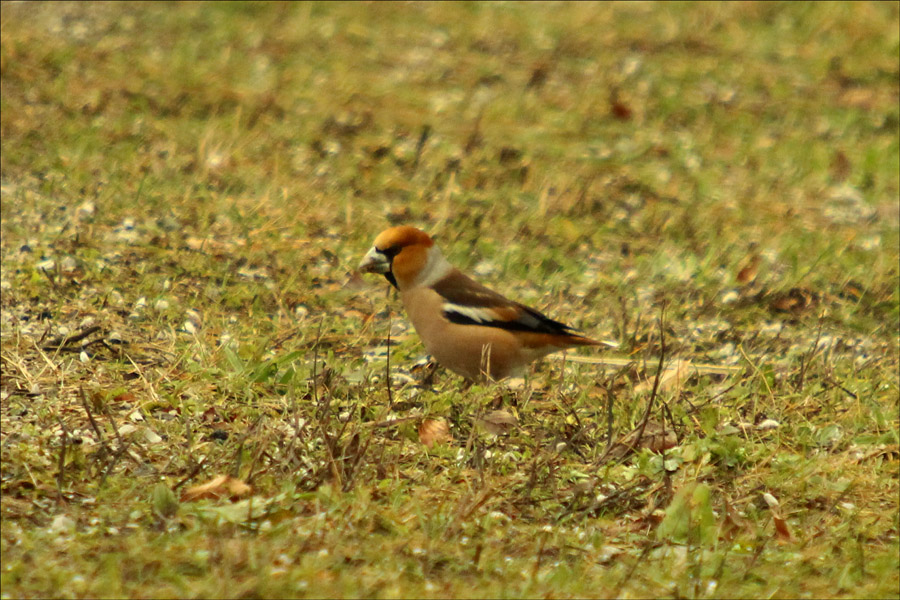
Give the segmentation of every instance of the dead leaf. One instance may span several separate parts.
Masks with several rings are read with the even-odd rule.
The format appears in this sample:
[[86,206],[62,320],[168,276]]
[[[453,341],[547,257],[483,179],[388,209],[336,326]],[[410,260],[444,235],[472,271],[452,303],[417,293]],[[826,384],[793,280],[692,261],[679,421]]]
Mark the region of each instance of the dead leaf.
[[[678,386],[694,371],[691,368],[691,361],[687,359],[676,359],[665,368],[660,376],[658,390],[660,392],[668,390]],[[652,391],[655,381],[655,377],[652,377],[637,385],[634,390],[635,394],[640,394]]]
[[518,422],[516,417],[510,412],[503,410],[495,410],[483,416],[478,420],[478,424],[482,426],[487,432],[493,435],[500,435],[508,432],[514,428]]
[[754,530],[750,522],[738,514],[736,510],[731,505],[727,498],[725,500],[725,516],[720,531],[721,538],[730,541],[734,540],[738,535],[743,534],[752,535]]
[[842,288],[838,295],[842,297],[850,299],[854,301],[858,301],[866,294],[866,289],[860,284],[854,281],[848,281]]
[[659,453],[677,446],[677,437],[671,429],[664,431],[653,432],[649,435],[645,432],[641,439],[640,447],[646,448],[654,452]]
[[449,431],[449,427],[444,419],[425,419],[420,425],[418,429],[419,441],[428,448],[432,448],[436,444],[440,444],[452,442],[453,438]]
[[738,283],[745,284],[752,282],[756,277],[758,273],[758,269],[762,258],[757,254],[752,254],[745,264],[739,271],[736,277]]
[[840,95],[839,100],[846,105],[852,107],[868,111],[873,109],[873,106],[877,98],[876,92],[871,89],[862,87],[853,87],[846,90]]
[[134,403],[137,399],[133,393],[129,392],[124,392],[119,394],[118,394],[112,398],[112,402],[125,403]]
[[619,93],[617,89],[613,89],[610,94],[609,103],[610,101],[610,110],[613,116],[618,120],[627,121],[631,119],[633,115],[633,111],[626,103],[621,100]]
[[793,537],[790,529],[785,519],[777,514],[776,515],[773,510],[773,520],[775,525],[776,535],[779,540],[786,541],[793,541]]
[[252,492],[252,488],[241,480],[225,475],[218,475],[208,482],[204,484],[187,489],[182,495],[181,501],[186,502],[204,499],[211,499],[225,497],[235,500]]
[[671,427],[664,427],[661,423],[654,421],[648,421],[639,441],[637,436],[640,430],[637,429],[624,436],[615,444],[610,453],[613,456],[621,458],[638,449],[645,448],[657,453],[673,448],[677,445],[677,437]]
[[815,305],[818,296],[813,292],[802,288],[792,288],[786,293],[778,295],[770,304],[770,308],[775,311],[799,313]]
[[202,413],[201,417],[205,422],[210,423],[219,420],[221,420],[214,406],[210,406]]
[[856,459],[858,464],[874,458],[883,458],[890,461],[900,458],[900,445],[896,444],[892,444],[890,445],[881,445],[874,450]]

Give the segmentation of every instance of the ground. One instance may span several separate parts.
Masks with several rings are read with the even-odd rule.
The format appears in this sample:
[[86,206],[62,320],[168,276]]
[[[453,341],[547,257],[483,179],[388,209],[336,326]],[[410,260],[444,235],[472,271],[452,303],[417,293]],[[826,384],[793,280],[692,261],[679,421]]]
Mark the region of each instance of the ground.
[[[0,66],[2,248],[2,597],[499,597],[897,597],[900,320],[900,10],[897,3],[286,3],[3,3]],[[424,350],[384,279],[354,272],[379,230],[404,222],[432,232],[450,260],[493,288],[618,347],[574,351],[543,360],[522,383],[470,385],[443,369],[428,378]]]

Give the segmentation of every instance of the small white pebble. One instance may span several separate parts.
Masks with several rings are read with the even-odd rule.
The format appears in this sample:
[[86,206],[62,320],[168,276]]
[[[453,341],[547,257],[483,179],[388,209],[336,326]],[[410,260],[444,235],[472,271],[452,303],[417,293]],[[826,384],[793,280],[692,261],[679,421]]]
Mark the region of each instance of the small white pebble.
[[777,421],[772,419],[765,419],[756,426],[757,429],[761,431],[766,431],[778,428],[781,424]]
[[114,306],[122,306],[124,303],[124,299],[121,293],[117,290],[114,290],[108,294],[107,301],[108,303]]
[[76,210],[76,216],[80,219],[87,219],[95,214],[96,210],[95,204],[91,201],[84,201]]
[[71,518],[61,513],[54,518],[49,528],[49,532],[59,535],[75,532],[76,524]]
[[78,265],[76,259],[70,256],[67,256],[62,260],[61,265],[62,270],[66,273],[71,273],[76,270]]
[[474,268],[474,272],[481,277],[486,277],[491,275],[495,273],[497,269],[495,265],[489,261],[484,260],[477,264]]
[[739,293],[734,290],[728,290],[722,294],[721,300],[720,300],[722,304],[731,304],[735,302],[739,299]]

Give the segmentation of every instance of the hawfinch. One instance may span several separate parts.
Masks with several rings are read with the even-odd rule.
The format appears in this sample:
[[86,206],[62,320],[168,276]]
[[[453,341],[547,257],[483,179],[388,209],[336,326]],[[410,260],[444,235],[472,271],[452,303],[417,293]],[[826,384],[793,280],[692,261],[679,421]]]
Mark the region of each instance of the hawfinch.
[[495,380],[522,373],[529,363],[550,353],[571,347],[599,344],[574,332],[570,327],[521,304],[510,300],[476,282],[451,265],[443,256],[428,234],[411,226],[398,226],[387,229],[377,236],[373,245],[359,265],[359,271],[382,274],[398,290],[407,314],[428,352],[442,365],[470,380],[480,379],[486,375]]

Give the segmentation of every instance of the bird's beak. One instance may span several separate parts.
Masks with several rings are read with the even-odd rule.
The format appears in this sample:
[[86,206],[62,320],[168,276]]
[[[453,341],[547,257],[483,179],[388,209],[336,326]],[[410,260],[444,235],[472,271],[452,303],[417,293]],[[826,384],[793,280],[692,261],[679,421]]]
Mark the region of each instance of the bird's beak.
[[390,261],[385,254],[372,247],[364,257],[358,266],[358,270],[365,273],[380,273],[382,274],[390,272],[391,266]]

